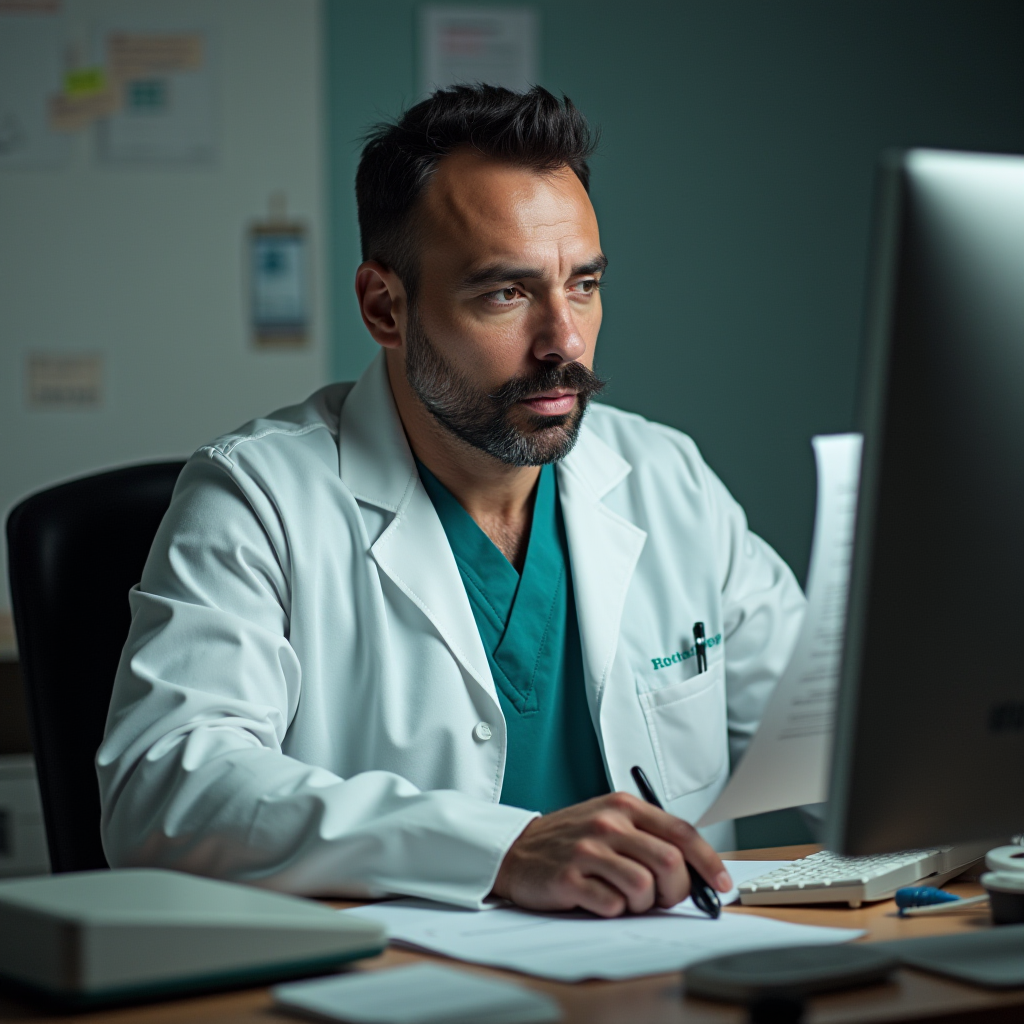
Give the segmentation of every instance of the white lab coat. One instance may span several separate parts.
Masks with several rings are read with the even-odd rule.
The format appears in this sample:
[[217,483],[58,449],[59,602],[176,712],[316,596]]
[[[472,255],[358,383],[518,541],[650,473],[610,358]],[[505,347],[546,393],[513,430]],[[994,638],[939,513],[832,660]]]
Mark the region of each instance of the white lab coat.
[[[506,756],[505,724],[475,621],[444,530],[420,481],[392,398],[383,359],[378,357],[357,384],[328,385],[301,405],[280,411],[196,451],[181,476],[138,586],[129,593],[133,625],[118,669],[103,743],[97,755],[104,847],[110,864],[163,866],[300,893],[363,896],[407,894],[476,907],[487,897],[505,852],[534,814],[499,803]],[[588,699],[611,787],[635,792],[628,770],[642,765],[672,813],[695,821],[716,796],[753,732],[795,642],[805,600],[787,565],[748,529],[744,515],[686,435],[597,403],[588,412],[575,449],[556,469],[572,567]],[[695,658],[681,658],[699,619],[712,639],[707,673],[697,674]],[[732,841],[728,825],[705,830],[718,845]]]

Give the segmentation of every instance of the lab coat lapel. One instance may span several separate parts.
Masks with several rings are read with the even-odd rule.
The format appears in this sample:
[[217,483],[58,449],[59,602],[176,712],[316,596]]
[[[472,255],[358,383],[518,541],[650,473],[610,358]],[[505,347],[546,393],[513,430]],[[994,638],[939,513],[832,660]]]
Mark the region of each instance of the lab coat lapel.
[[383,354],[378,356],[359,380],[343,405],[340,428],[339,453],[341,479],[358,501],[395,513],[393,519],[369,549],[380,569],[429,619],[459,662],[497,704],[497,696],[475,619],[456,563],[442,525],[419,476],[392,396]]
[[630,464],[584,426],[574,451],[558,466],[559,491],[568,541],[585,671],[596,709],[600,704],[616,653],[626,595],[647,536],[646,532],[603,505],[602,498],[632,470]]

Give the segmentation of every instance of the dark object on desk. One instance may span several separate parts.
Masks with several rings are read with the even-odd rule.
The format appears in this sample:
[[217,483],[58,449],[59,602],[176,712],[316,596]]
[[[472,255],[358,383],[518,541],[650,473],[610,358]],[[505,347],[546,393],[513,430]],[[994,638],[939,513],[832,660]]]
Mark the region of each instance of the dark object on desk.
[[124,468],[66,483],[26,498],[9,515],[7,527],[12,604],[52,867],[55,872],[106,868],[99,832],[100,804],[93,759],[101,739],[116,669],[130,623],[128,591],[139,579],[154,536],[184,462],[168,462]]
[[987,887],[993,924],[1001,926],[1024,923],[1024,890],[1011,890],[1005,887],[995,888],[996,883],[990,883]]
[[750,1004],[749,1024],[799,1024],[804,1018],[804,1000],[794,997],[781,997],[777,996],[757,999]]
[[349,960],[379,954],[387,943],[383,926],[310,900],[170,871],[126,868],[0,882],[0,978],[70,1009],[144,1000],[326,972]]
[[[691,885],[690,898],[698,909],[712,918],[717,919],[721,912],[721,903],[717,892],[710,886],[699,872],[687,861],[686,863]],[[631,770],[631,774],[643,799],[648,803],[660,809],[664,809],[642,769],[635,765]]]
[[802,999],[813,994],[860,986],[885,981],[899,964],[894,954],[881,951],[878,943],[861,945],[799,946],[751,951],[712,958],[686,969],[684,982],[687,995],[736,1002],[748,1003],[771,998]]
[[1024,925],[1010,925],[968,933],[959,932],[953,934],[871,944],[873,948],[886,952],[908,966],[987,988],[1004,989],[1024,987]]

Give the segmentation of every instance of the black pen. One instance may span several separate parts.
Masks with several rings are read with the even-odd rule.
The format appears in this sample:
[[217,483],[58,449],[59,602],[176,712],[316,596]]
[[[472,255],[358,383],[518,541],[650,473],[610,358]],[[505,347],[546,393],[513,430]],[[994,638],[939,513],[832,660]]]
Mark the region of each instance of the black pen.
[[705,630],[704,623],[699,621],[693,625],[694,643],[695,651],[697,662],[697,673],[699,674],[707,670],[707,660]]
[[[691,884],[690,896],[695,906],[710,917],[716,919],[721,915],[721,902],[717,893],[705,880],[689,861],[685,861]],[[635,765],[630,771],[644,801],[660,809],[664,809],[642,769]]]

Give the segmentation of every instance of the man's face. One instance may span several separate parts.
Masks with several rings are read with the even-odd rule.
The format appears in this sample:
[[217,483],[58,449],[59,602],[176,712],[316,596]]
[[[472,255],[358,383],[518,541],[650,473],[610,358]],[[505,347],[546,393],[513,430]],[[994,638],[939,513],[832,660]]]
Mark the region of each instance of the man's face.
[[445,157],[425,191],[419,214],[419,280],[406,331],[406,375],[415,394],[450,433],[505,463],[518,466],[537,465],[563,458],[573,446],[587,401],[603,384],[592,372],[595,345],[602,317],[599,283],[605,265],[594,210],[577,176],[569,168],[547,173],[512,167],[467,151]]

